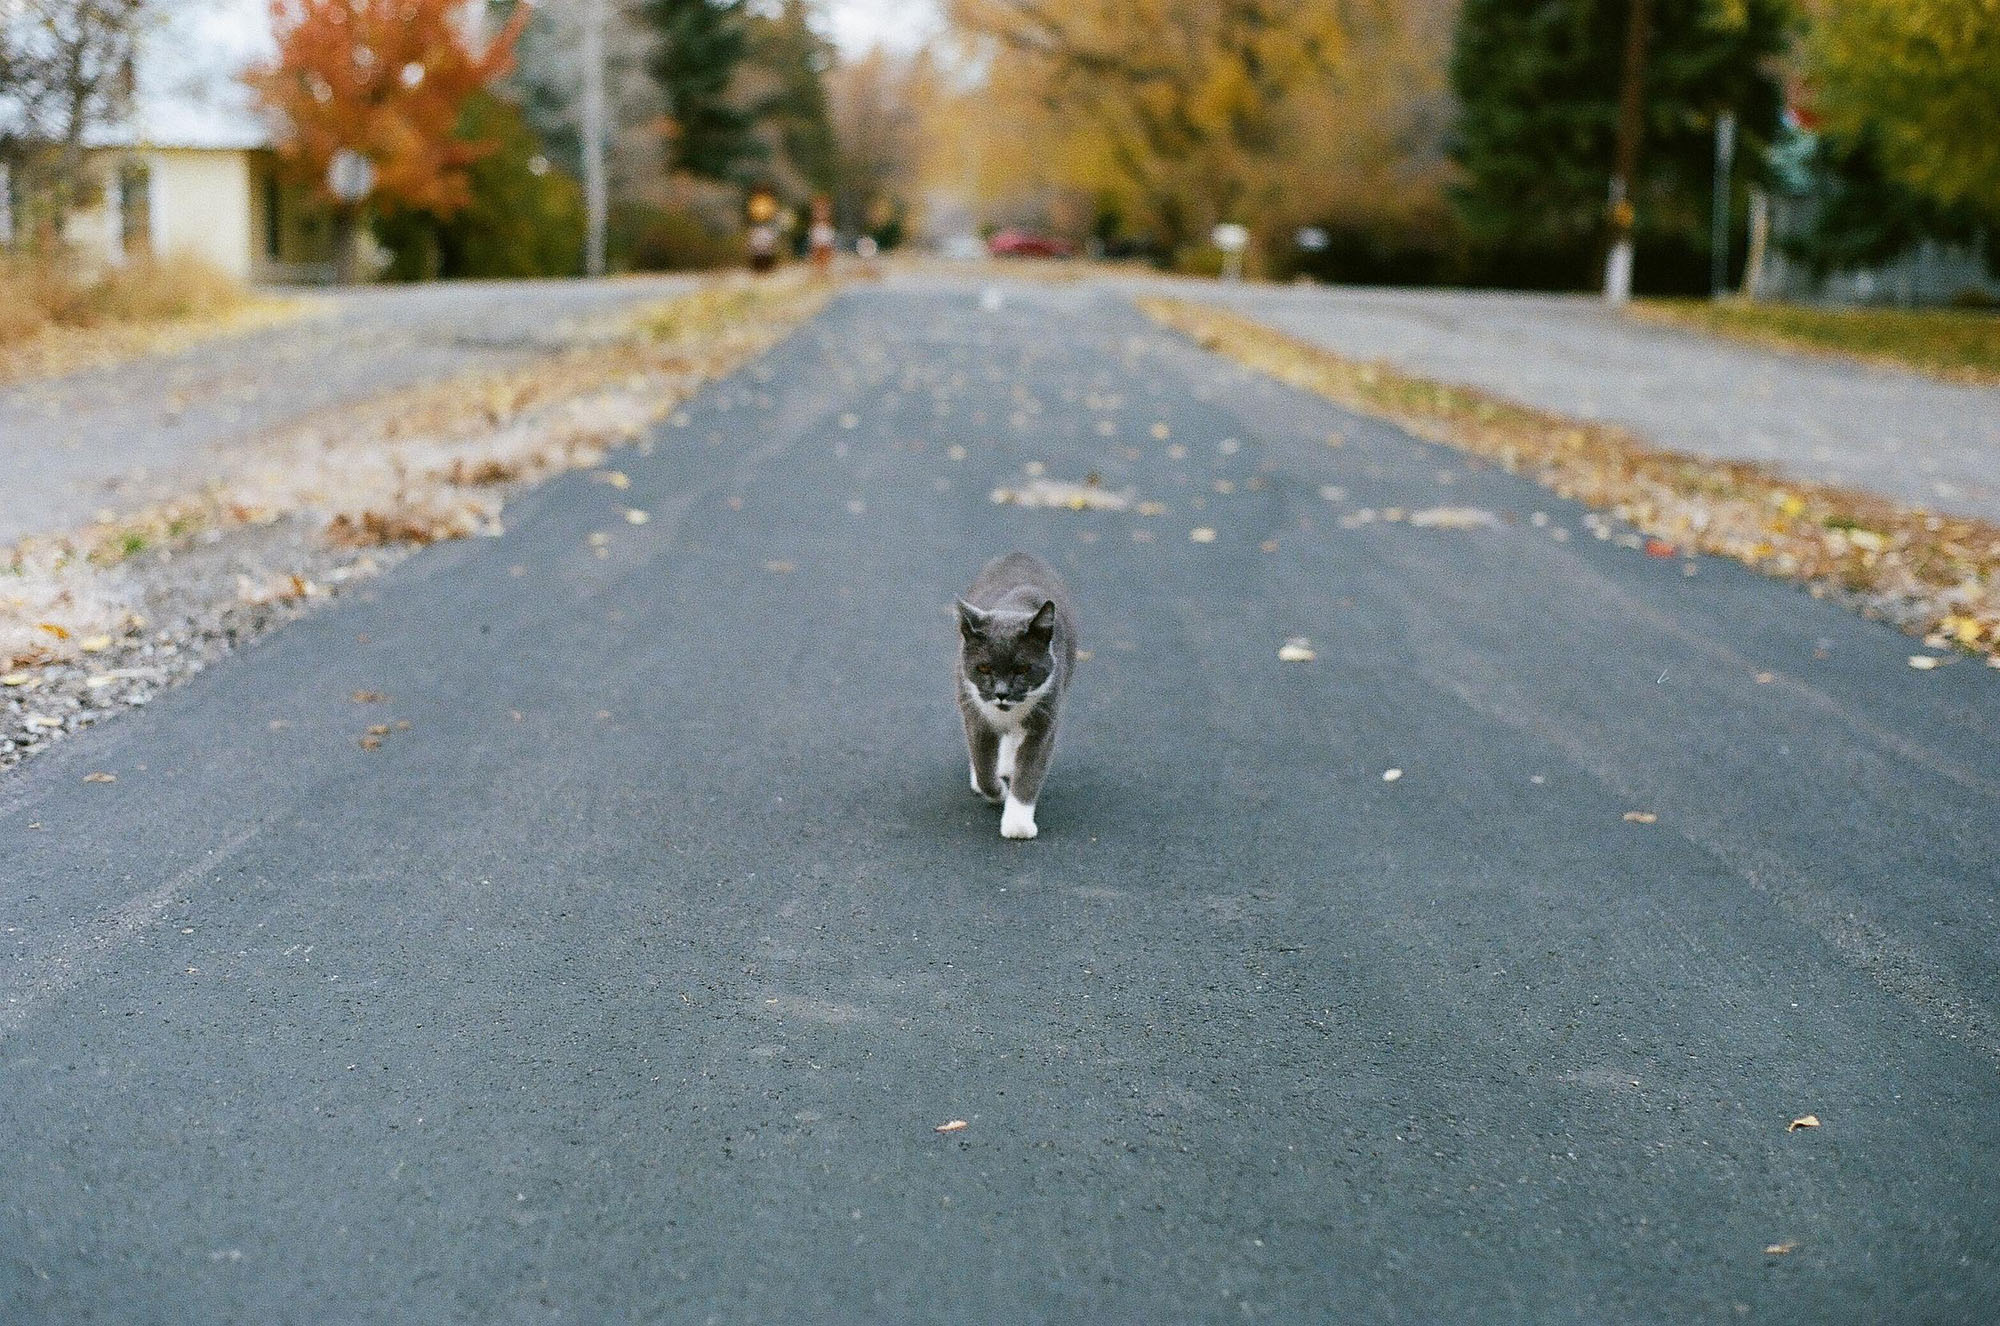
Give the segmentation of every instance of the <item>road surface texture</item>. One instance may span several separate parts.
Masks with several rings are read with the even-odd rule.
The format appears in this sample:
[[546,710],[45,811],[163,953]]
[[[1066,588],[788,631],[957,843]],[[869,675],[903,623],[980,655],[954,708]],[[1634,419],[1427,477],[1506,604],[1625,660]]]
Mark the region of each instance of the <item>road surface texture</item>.
[[254,333],[204,341],[180,352],[0,388],[0,547],[32,534],[59,532],[88,522],[102,509],[120,511],[191,490],[227,469],[229,449],[315,412],[350,405],[393,390],[471,372],[501,369],[564,347],[582,322],[692,288],[689,277],[647,277],[610,281],[462,282],[313,293],[317,309],[302,319]]
[[1785,473],[1876,492],[1925,509],[2000,519],[2000,388],[1948,384],[1904,370],[1754,346],[1611,314],[1595,297],[1486,292],[1238,286],[1206,282],[1151,283],[1163,293],[1216,302],[1311,343],[1351,357],[1385,361],[1412,374],[1481,388],[1554,413],[1618,424],[1659,445],[1700,455],[1764,462]]
[[[1973,662],[1913,672],[1907,639],[1730,564],[1652,559],[1584,534],[1577,507],[1175,342],[1102,291],[1025,287],[984,309],[977,286],[913,280],[851,291],[788,343],[698,399],[652,457],[622,453],[629,490],[570,475],[519,500],[504,538],[447,545],[1,782],[0,1295],[8,1322],[856,1320],[1989,1321],[2000,1294],[2000,1001],[1995,989],[2000,685]],[[1085,647],[1035,842],[1008,843],[969,787],[948,679],[952,598],[990,553],[1018,545],[1050,556],[1077,592]],[[1031,467],[1166,505],[1168,514],[1024,508],[988,500]],[[1499,528],[1341,527],[1343,511],[1448,503],[1497,513]],[[1316,661],[1279,661],[1288,638],[1308,637]]]

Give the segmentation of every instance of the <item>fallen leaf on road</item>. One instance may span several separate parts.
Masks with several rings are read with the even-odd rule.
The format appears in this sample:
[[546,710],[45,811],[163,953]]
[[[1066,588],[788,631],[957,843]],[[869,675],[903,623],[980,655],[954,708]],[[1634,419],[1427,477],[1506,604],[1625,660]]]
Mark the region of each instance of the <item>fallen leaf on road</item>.
[[1157,501],[1145,500],[1137,503],[1134,509],[1139,516],[1150,517],[1156,517],[1166,515],[1169,509],[1165,504]]
[[1932,670],[1940,666],[1943,660],[1933,656],[1925,656],[1919,655],[1909,657],[1907,661],[1910,668],[1921,670]]
[[32,674],[24,672],[12,672],[0,677],[0,686],[13,687],[22,687],[28,685],[33,679]]
[[382,739],[379,735],[367,734],[359,738],[358,742],[362,749],[370,751],[378,749],[382,744]]
[[1320,486],[1317,494],[1324,500],[1331,502],[1339,502],[1345,500],[1347,494],[1343,487],[1329,484]]
[[1648,556],[1658,558],[1671,558],[1677,555],[1678,550],[1672,543],[1656,538],[1648,538],[1643,546],[1643,551]]
[[1391,768],[1384,771],[1381,777],[1383,782],[1394,782],[1399,780],[1403,775],[1403,771],[1399,768]]
[[1808,1114],[1794,1119],[1789,1122],[1787,1131],[1791,1132],[1806,1129],[1819,1128],[1821,1124],[1816,1115]]
[[357,690],[351,694],[351,702],[358,704],[385,703],[390,697],[386,694],[378,691],[366,690]]
[[79,642],[78,647],[81,651],[88,653],[101,652],[109,648],[112,642],[112,637],[104,634],[87,637]]
[[29,714],[24,721],[29,728],[38,729],[60,729],[63,725],[61,720],[50,716],[38,714]]
[[625,518],[628,523],[634,525],[642,525],[650,521],[650,513],[644,510],[635,508],[625,511]]
[[386,735],[392,730],[389,724],[372,724],[366,730],[367,735],[380,736]]
[[1644,824],[1651,824],[1657,822],[1657,813],[1642,811],[1626,811],[1623,816],[1625,822]]
[[600,482],[606,483],[615,488],[621,490],[629,488],[630,482],[629,477],[621,471],[611,470],[597,472],[593,477]]
[[1112,491],[1088,484],[1079,484],[1040,478],[1020,487],[995,487],[989,496],[994,504],[1008,504],[1028,508],[1123,511],[1130,507],[1133,495],[1130,489]]
[[1214,542],[1217,536],[1213,527],[1195,527],[1190,532],[1190,539],[1197,543],[1207,544]]
[[1156,422],[1151,429],[1151,436],[1157,440],[1166,440],[1170,435],[1170,428],[1163,422]]
[[1308,662],[1316,660],[1316,652],[1311,648],[1309,640],[1304,637],[1294,637],[1286,640],[1277,653],[1280,661],[1293,662]]
[[1766,1255],[1779,1256],[1786,1255],[1796,1250],[1799,1245],[1796,1241],[1787,1240],[1782,1242],[1767,1245],[1763,1250]]
[[84,776],[83,781],[87,783],[107,784],[116,782],[118,777],[114,774],[99,771],[90,773]]
[[765,563],[765,569],[769,572],[775,574],[786,574],[795,571],[795,565],[789,560],[770,560]]
[[942,1134],[947,1134],[964,1130],[970,1126],[965,1120],[959,1120],[955,1119],[936,1126],[933,1131]]
[[1754,679],[1757,684],[1763,685],[1772,684],[1775,680],[1775,674],[1766,671],[1757,673]]
[[38,629],[53,635],[59,640],[68,640],[71,633],[68,629],[57,623],[47,622],[38,623]]
[[1356,529],[1374,522],[1378,519],[1378,514],[1373,508],[1363,508],[1359,510],[1340,517],[1338,524],[1344,529]]
[[839,418],[838,423],[841,428],[850,430],[856,428],[859,422],[858,416],[852,413],[844,413]]
[[1495,513],[1472,507],[1436,507],[1412,512],[1407,522],[1416,527],[1464,530],[1500,527],[1501,522]]

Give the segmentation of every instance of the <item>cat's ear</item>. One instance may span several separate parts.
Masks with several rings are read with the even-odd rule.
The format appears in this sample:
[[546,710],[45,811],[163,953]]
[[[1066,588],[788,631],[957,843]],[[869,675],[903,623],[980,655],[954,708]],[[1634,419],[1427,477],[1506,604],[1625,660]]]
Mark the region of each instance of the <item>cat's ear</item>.
[[1046,600],[1030,620],[1025,629],[1026,635],[1039,643],[1048,643],[1052,638],[1057,604],[1052,600]]
[[986,614],[979,609],[961,599],[955,601],[956,614],[961,637],[968,642],[984,639],[987,621]]

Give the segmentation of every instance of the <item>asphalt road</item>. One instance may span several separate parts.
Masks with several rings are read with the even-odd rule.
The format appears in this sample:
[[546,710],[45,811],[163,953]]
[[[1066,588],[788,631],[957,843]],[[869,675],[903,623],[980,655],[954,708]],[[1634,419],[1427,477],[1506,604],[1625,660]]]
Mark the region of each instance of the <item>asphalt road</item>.
[[1908,371],[1830,356],[1763,348],[1612,314],[1596,297],[1483,291],[1251,286],[1180,280],[1166,285],[1167,293],[1216,302],[1343,355],[1388,362],[1421,376],[1478,387],[1564,415],[1616,423],[1661,446],[1707,456],[1758,461],[1795,476],[1856,487],[1924,508],[2000,520],[2000,388],[1945,383]]
[[[853,291],[769,357],[699,399],[651,457],[622,453],[627,491],[571,475],[518,501],[505,538],[448,545],[0,782],[0,1316],[10,1322],[851,1320],[1990,1321],[2000,1296],[1999,675],[1969,662],[1917,673],[1906,638],[1728,564],[1654,559],[1585,534],[1579,510],[1530,485],[1239,371],[1163,335],[1101,290],[1028,287],[983,310],[975,287],[912,281]],[[949,602],[989,553],[1016,545],[1049,555],[1078,594],[1084,659],[1033,843],[1008,843],[967,785],[948,680]],[[988,500],[1030,464],[1167,505],[1167,515],[1025,509]],[[1343,513],[1445,504],[1495,512],[1498,529],[1341,525]],[[1316,661],[1278,660],[1303,635]]]
[[688,277],[635,277],[609,281],[482,281],[309,292],[306,316],[264,330],[203,341],[177,352],[0,388],[0,547],[32,534],[61,532],[92,520],[101,510],[123,512],[164,497],[179,496],[228,471],[234,449],[319,411],[336,410],[396,389],[470,373],[504,368],[563,347],[598,318],[693,288]]

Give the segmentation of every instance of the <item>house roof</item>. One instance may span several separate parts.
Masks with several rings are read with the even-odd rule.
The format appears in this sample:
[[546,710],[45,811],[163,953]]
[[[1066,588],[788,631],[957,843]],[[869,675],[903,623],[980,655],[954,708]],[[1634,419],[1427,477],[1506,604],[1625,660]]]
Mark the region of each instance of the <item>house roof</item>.
[[273,46],[265,0],[197,0],[170,8],[163,20],[143,37],[135,64],[136,84],[134,113],[128,123],[87,135],[88,146],[241,150],[269,146],[274,138],[267,122],[255,107],[240,74],[272,53]]

